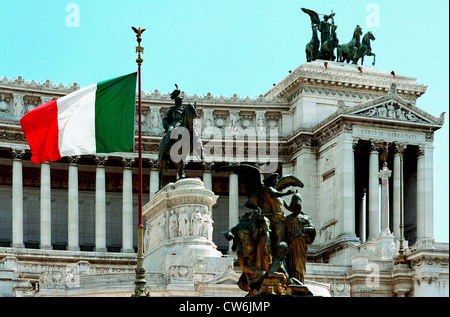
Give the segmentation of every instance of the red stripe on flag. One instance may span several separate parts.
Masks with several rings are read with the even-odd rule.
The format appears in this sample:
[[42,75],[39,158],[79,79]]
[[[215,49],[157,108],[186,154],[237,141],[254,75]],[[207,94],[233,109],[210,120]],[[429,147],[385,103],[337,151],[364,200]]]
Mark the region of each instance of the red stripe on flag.
[[20,121],[21,126],[30,147],[32,155],[31,160],[32,162],[37,164],[47,161],[55,161],[61,158],[58,145],[58,127],[57,104],[57,100],[53,100],[34,109],[25,115]]

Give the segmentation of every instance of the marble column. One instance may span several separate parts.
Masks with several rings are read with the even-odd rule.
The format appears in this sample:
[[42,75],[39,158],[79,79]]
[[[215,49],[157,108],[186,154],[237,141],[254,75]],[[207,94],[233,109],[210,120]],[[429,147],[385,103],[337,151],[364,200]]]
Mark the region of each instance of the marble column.
[[381,230],[385,233],[390,233],[389,222],[389,215],[390,211],[389,206],[389,178],[393,172],[387,168],[387,163],[384,163],[382,168],[379,173],[379,177],[381,180]]
[[214,165],[214,162],[204,162],[202,163],[203,171],[203,181],[205,188],[212,191],[212,169]]
[[150,175],[149,196],[149,200],[151,200],[159,189],[159,163],[157,159],[149,159],[150,171]]
[[41,173],[40,196],[40,249],[52,249],[51,238],[51,181],[50,162],[45,162],[41,164]]
[[80,250],[79,243],[79,210],[78,187],[78,166],[79,156],[68,157],[69,164],[68,171],[68,246],[68,250],[73,250],[75,251]]
[[95,251],[107,251],[106,242],[106,202],[105,165],[108,158],[105,156],[95,156],[96,168],[96,190],[95,194],[96,199],[95,204],[96,207],[95,212]]
[[395,145],[395,151],[393,165],[393,232],[396,239],[400,239],[401,235],[400,228],[400,217],[404,217],[403,212],[404,200],[403,170],[401,169],[402,165],[401,162],[404,150],[406,149],[406,145],[397,143]]
[[24,248],[23,219],[23,184],[22,161],[23,155],[25,154],[25,150],[16,149],[12,149],[11,151],[13,159],[12,168],[12,246],[18,248]]
[[[228,227],[231,228],[237,225],[239,221],[238,222],[239,212],[239,188],[238,175],[230,172],[229,177],[229,222]],[[229,246],[229,253],[232,253],[231,247],[232,245],[232,241],[230,241]]]
[[364,243],[366,240],[366,195],[366,189],[362,187],[361,191],[359,203],[359,219],[360,217],[359,226],[359,236],[361,243]]
[[122,207],[123,211],[122,216],[123,217],[122,222],[122,252],[129,253],[134,253],[133,242],[133,202],[132,173],[132,169],[134,162],[134,158],[122,158],[123,170],[123,203]]
[[341,164],[342,170],[339,174],[339,181],[341,185],[341,191],[342,195],[340,200],[341,210],[341,214],[338,222],[341,222],[340,234],[342,234],[348,237],[356,237],[355,230],[356,223],[355,216],[355,187],[354,148],[354,140],[350,137],[344,137],[340,143],[343,159],[343,163]]
[[424,239],[433,239],[434,235],[433,216],[434,218],[433,195],[433,146],[420,146],[418,150],[417,165],[417,241]]
[[369,163],[368,198],[368,219],[369,223],[368,230],[368,239],[374,238],[377,236],[380,230],[379,215],[379,182],[378,178],[379,166],[379,147],[372,140],[369,159]]

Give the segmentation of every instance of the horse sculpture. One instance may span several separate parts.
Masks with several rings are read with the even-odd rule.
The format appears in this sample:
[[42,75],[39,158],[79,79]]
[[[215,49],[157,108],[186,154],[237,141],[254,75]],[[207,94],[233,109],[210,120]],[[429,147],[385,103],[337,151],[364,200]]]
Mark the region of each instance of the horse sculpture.
[[372,53],[370,41],[375,40],[375,36],[373,35],[371,31],[369,31],[364,35],[361,46],[360,46],[354,54],[352,60],[354,64],[357,64],[359,59],[361,58],[361,65],[363,65],[364,61],[364,56],[373,56],[373,61],[372,65],[374,66],[375,65],[375,61],[376,55]]
[[305,50],[306,52],[307,62],[313,61],[317,59],[319,52],[320,45],[320,41],[318,35],[318,26],[313,24],[312,29],[312,37],[311,41],[307,44]]
[[[167,132],[163,137],[160,144],[158,157],[159,165],[159,189],[162,189],[162,182],[163,172],[167,170],[171,161],[177,166],[177,179],[185,177],[185,172],[186,156],[190,154],[191,152],[202,160],[203,160],[203,150],[201,141],[194,127],[194,120],[197,116],[197,106],[195,102],[194,105],[188,104],[185,106],[182,114],[183,118],[179,126],[174,128],[171,132]],[[181,142],[182,146],[178,148],[177,154],[173,151],[172,146],[177,142]],[[189,144],[180,141],[185,137],[189,137]],[[188,153],[181,147],[189,145]],[[171,137],[171,135],[178,136],[176,139]],[[173,156],[177,156],[175,160],[172,159]],[[185,129],[177,129],[180,127]],[[181,133],[181,139],[179,136]]]
[[360,40],[360,36],[364,33],[362,33],[362,28],[358,25],[357,25],[354,31],[353,37],[351,41],[349,43],[345,44],[339,45],[337,49],[337,60],[338,62],[342,62],[346,61],[348,63],[350,62],[361,44]]
[[331,38],[323,43],[321,53],[321,59],[326,60],[335,61],[336,57],[334,54],[334,49],[338,47],[339,41],[337,37],[336,28],[337,30],[337,25],[333,24],[332,27],[331,34]]

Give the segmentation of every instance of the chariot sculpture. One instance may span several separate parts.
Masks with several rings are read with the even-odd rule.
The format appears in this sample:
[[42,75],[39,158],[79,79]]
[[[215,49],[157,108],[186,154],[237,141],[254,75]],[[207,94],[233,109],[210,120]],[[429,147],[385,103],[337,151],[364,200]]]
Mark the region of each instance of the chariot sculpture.
[[[311,20],[312,38],[306,45],[305,51],[307,63],[319,59],[329,61],[345,62],[357,65],[360,59],[363,66],[365,56],[373,56],[373,67],[375,64],[375,55],[372,51],[371,42],[375,40],[375,36],[370,31],[366,33],[361,42],[361,37],[363,34],[362,29],[358,24],[355,28],[352,39],[347,43],[343,44],[339,44],[339,40],[337,36],[337,26],[334,21],[335,12],[333,12],[329,15],[323,15],[323,21],[320,20],[320,14],[310,9],[302,8],[303,12],[309,15]],[[320,37],[318,34],[320,31]]]

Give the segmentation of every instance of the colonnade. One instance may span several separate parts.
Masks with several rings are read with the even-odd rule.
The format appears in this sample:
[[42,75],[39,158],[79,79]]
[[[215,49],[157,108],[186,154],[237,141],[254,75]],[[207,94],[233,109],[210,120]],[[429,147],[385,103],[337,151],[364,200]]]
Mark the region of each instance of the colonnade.
[[[23,157],[26,151],[19,149],[11,149],[12,159],[12,247],[19,248],[25,247],[24,236],[23,183]],[[68,157],[68,194],[67,217],[67,250],[80,251],[79,238],[79,201],[78,170],[79,156]],[[108,156],[95,156],[96,167],[95,171],[95,251],[102,252],[107,251],[106,234],[106,178],[105,167],[108,160]],[[135,158],[131,157],[122,157],[123,170],[122,209],[122,252],[134,252],[133,241],[133,186],[132,177]],[[51,163],[45,162],[40,165],[40,249],[52,249],[51,210]],[[159,188],[159,173],[157,160],[149,159],[150,171],[149,196],[150,200]],[[204,165],[204,172],[203,177],[205,188],[212,190],[212,163]],[[238,196],[238,186],[235,182],[235,191]]]
[[[406,149],[409,145],[405,143],[397,142],[391,142],[390,151],[394,150],[392,171],[387,174],[383,173],[382,168],[379,164],[379,157],[381,149],[378,144],[382,141],[370,140],[368,194],[362,196],[363,201],[360,208],[360,219],[362,219],[360,226],[360,233],[362,242],[365,241],[366,232],[365,234],[366,220],[368,230],[367,235],[368,239],[374,239],[381,231],[392,227],[393,233],[398,240],[401,236],[400,227],[400,219],[403,219],[404,226],[404,215],[400,215],[404,209],[405,203],[404,199],[405,191],[402,159]],[[417,240],[434,238],[433,225],[433,146],[419,145],[413,145],[417,150],[417,176],[416,180],[417,188],[416,206],[417,222]],[[393,176],[392,202],[391,209],[381,206],[385,202],[381,201],[379,188],[380,178],[387,178]],[[393,220],[392,226],[389,222],[389,218]],[[380,215],[381,209],[386,213]],[[367,212],[365,213],[365,206],[367,206]],[[392,217],[389,217],[389,213],[392,213]]]
[[[416,210],[417,226],[417,240],[433,238],[433,146],[419,145],[417,153],[417,206]],[[380,150],[377,146],[377,141],[371,140],[369,163],[368,195],[363,196],[363,201],[358,209],[360,213],[359,233],[361,242],[376,237],[379,233],[383,226],[389,227],[389,217],[384,216],[383,224],[380,222],[379,174],[380,170],[379,161]],[[341,224],[340,233],[354,235],[356,230],[355,208],[354,163],[354,157],[351,144],[355,145],[355,140],[350,139],[343,143],[342,148],[345,158],[340,175],[343,196],[342,202],[339,206]],[[25,150],[12,149],[12,247],[24,247],[23,216],[23,181],[22,160]],[[97,156],[95,160],[96,164],[95,209],[95,251],[106,251],[106,201],[105,166],[108,159],[106,156]],[[67,219],[68,231],[67,250],[80,250],[79,241],[78,194],[78,165],[79,157],[68,157],[68,198]],[[122,252],[134,252],[133,243],[133,200],[132,169],[135,159],[123,157],[122,162],[123,167],[122,240]],[[50,177],[51,163],[41,163],[40,204],[40,249],[52,249],[51,222],[51,181]],[[393,142],[394,153],[392,171],[393,182],[392,215],[393,223],[391,227],[396,238],[400,238],[400,214],[404,205],[402,188],[404,179],[401,170],[401,160],[407,145],[399,142]],[[229,212],[228,219],[230,228],[238,223],[239,207],[239,183],[237,174],[229,173]],[[150,199],[158,189],[159,179],[158,168],[156,160],[150,160]],[[212,190],[212,169],[213,163],[204,163],[203,168],[203,180],[206,188]]]

